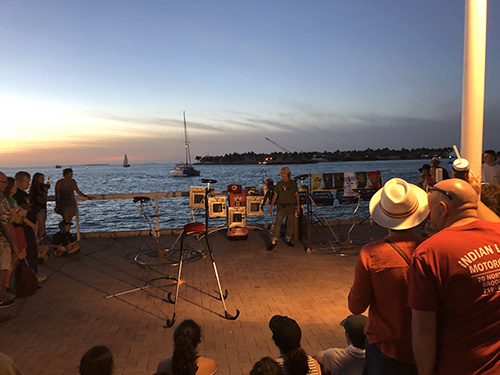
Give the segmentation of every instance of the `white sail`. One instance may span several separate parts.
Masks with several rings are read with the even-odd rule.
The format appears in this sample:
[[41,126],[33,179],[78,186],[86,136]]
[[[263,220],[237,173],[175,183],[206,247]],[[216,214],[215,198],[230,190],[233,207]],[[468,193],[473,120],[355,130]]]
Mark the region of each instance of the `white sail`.
[[123,167],[130,167],[130,163],[129,165],[127,154],[125,154],[123,162]]
[[194,168],[191,163],[191,159],[187,134],[187,128],[186,121],[185,112],[183,112],[184,120],[184,130],[185,156],[185,162],[176,164],[175,168],[169,172],[172,177],[187,177],[198,176],[200,175],[200,171]]

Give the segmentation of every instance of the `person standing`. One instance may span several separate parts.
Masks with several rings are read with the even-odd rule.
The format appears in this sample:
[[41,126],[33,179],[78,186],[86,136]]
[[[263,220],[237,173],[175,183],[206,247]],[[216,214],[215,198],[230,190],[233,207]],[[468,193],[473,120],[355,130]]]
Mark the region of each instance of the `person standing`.
[[46,231],[47,203],[48,191],[50,187],[50,183],[45,183],[45,178],[44,174],[40,173],[34,173],[29,191],[33,204],[36,206],[38,211],[37,216],[37,221],[38,229],[36,237],[39,243],[45,237]]
[[478,195],[468,182],[458,179],[441,181],[429,189],[428,197],[431,221],[438,232],[419,246],[415,251],[409,275],[409,294],[408,305],[412,310],[413,347],[419,375],[448,374],[500,374],[500,222],[485,221],[478,219]]
[[77,205],[74,193],[76,193],[90,200],[89,196],[80,191],[76,182],[73,178],[73,171],[70,167],[63,170],[63,178],[57,181],[55,187],[55,201],[56,203],[55,212],[62,216],[63,221],[70,223],[77,212]]
[[291,241],[293,235],[294,227],[295,214],[298,216],[300,212],[300,203],[297,184],[295,180],[291,179],[291,173],[289,167],[285,166],[279,170],[282,179],[275,185],[275,193],[273,196],[270,207],[269,212],[272,216],[274,205],[277,204],[277,211],[272,234],[271,243],[267,249],[270,251],[277,245],[277,241],[279,237],[281,226],[284,219],[286,218],[286,229],[285,242],[287,246],[293,247],[294,245]]
[[411,330],[411,309],[407,306],[408,290],[408,277],[411,255],[424,238],[414,233],[414,228],[420,224],[429,214],[427,195],[424,190],[399,178],[395,178],[390,180],[379,190],[374,195],[370,201],[369,207],[372,218],[379,225],[388,229],[388,236],[382,240],[365,245],[361,250],[355,264],[354,281],[348,296],[348,307],[353,314],[360,315],[369,307],[368,320],[365,328],[366,340],[365,366],[363,374],[372,375],[416,375],[417,371],[412,351]]
[[[12,217],[9,205],[3,194],[0,194],[0,294],[0,308],[8,307],[14,304],[14,300],[10,298],[4,298],[5,284],[7,275],[12,265],[12,255],[18,252],[14,229],[12,223]],[[0,191],[3,191],[7,185],[7,176],[2,172],[0,172]]]
[[38,211],[27,191],[30,185],[30,173],[23,171],[18,171],[15,175],[17,190],[13,197],[17,202],[19,206],[27,211],[27,213],[21,224],[24,230],[26,243],[26,260],[35,273],[36,274],[38,270],[38,247],[35,234],[38,229],[37,220],[37,215]]
[[[437,156],[435,156],[430,160],[431,166],[435,168],[436,174],[434,177],[436,181],[438,181],[438,177],[437,179],[436,176],[440,176],[442,180],[449,179],[449,175],[448,171],[444,168],[440,167],[441,161]],[[440,172],[438,171],[441,170]]]
[[494,150],[486,150],[483,154],[483,161],[481,174],[482,182],[486,182],[495,185],[500,185],[500,165],[496,164],[496,154]]

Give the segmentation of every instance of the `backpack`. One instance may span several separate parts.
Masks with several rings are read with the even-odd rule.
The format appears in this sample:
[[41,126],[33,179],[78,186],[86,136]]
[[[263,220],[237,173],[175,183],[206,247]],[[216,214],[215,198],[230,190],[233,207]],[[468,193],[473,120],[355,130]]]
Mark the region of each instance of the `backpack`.
[[26,259],[21,259],[17,264],[14,269],[9,283],[9,287],[16,295],[16,297],[28,297],[34,295],[38,289],[38,280],[36,275],[31,267],[27,263]]

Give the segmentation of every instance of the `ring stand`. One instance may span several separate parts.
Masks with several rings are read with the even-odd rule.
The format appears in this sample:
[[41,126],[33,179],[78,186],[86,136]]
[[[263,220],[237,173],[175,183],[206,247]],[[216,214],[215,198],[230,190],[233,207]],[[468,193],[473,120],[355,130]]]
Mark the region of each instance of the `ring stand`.
[[[174,249],[176,244],[180,236],[178,236],[171,248],[163,249],[159,241],[160,233],[159,228],[154,228],[150,218],[157,218],[159,217],[157,209],[153,215],[148,215],[145,208],[147,203],[150,203],[150,197],[138,196],[133,198],[133,202],[135,203],[139,202],[141,206],[141,213],[147,221],[150,229],[150,233],[155,239],[157,246],[157,250],[150,250],[142,252],[135,256],[134,261],[144,267],[155,266],[165,266],[163,265],[175,266],[179,264],[180,251]],[[192,249],[186,249],[186,254],[184,254],[184,262],[187,263],[199,260],[204,257],[204,253],[198,250]]]
[[190,223],[184,226],[184,229],[181,235],[181,244],[178,268],[177,284],[175,296],[175,299],[172,299],[172,293],[169,292],[167,301],[174,304],[174,311],[171,319],[167,319],[164,328],[168,328],[172,327],[176,319],[176,313],[177,303],[179,299],[179,292],[182,269],[184,261],[184,257],[186,237],[190,235],[203,233],[214,270],[219,292],[220,299],[224,309],[224,318],[230,320],[235,320],[239,317],[240,311],[236,310],[235,316],[228,313],[225,301],[228,295],[227,288],[223,294],[218,273],[216,264],[214,258],[213,252],[211,248],[208,236],[208,223],[209,219],[208,208],[208,196],[210,192],[210,183],[216,183],[216,180],[208,179],[201,179],[201,182],[207,184],[205,191],[205,224],[199,223]]

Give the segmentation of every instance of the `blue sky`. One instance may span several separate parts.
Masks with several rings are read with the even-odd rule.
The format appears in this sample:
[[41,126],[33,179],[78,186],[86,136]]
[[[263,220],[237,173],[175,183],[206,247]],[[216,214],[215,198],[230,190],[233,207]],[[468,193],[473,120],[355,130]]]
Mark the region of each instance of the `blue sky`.
[[[182,112],[186,111],[192,157],[230,153],[280,151],[265,136],[293,151],[327,151],[373,148],[445,147],[460,143],[465,1],[454,0],[399,1],[395,0],[283,0],[251,1],[201,0],[29,1],[0,0],[0,119],[3,135],[0,141],[0,166],[37,166],[59,164],[119,163],[126,152],[131,162],[175,162],[183,158]],[[500,2],[489,1],[485,105],[484,148],[500,149],[500,76]]]

